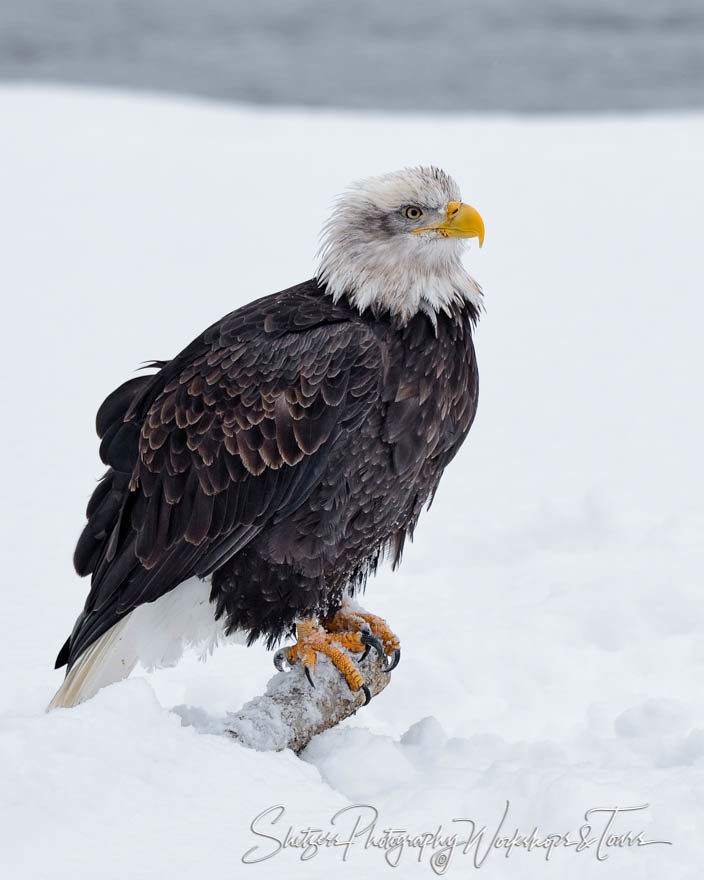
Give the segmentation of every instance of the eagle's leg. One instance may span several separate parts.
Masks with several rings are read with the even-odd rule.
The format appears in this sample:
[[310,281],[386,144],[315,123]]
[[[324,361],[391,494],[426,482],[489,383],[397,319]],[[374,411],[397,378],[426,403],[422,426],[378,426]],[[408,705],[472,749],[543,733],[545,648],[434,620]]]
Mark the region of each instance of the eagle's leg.
[[400,641],[384,619],[366,611],[346,596],[339,610],[331,619],[324,622],[325,628],[331,633],[356,631],[362,633],[362,639],[367,646],[362,659],[366,656],[370,647],[374,647],[381,656],[379,646],[383,647],[384,654],[392,656],[385,671],[389,672],[396,668],[400,660]]
[[345,679],[351,691],[355,692],[362,690],[365,696],[365,705],[371,700],[371,694],[360,673],[350,658],[337,645],[355,652],[364,652],[367,646],[360,632],[329,632],[313,618],[300,621],[296,626],[297,640],[295,644],[277,651],[274,660],[276,666],[281,670],[283,659],[290,665],[300,660],[309,682],[314,687],[313,674],[315,670],[318,653],[326,655]]

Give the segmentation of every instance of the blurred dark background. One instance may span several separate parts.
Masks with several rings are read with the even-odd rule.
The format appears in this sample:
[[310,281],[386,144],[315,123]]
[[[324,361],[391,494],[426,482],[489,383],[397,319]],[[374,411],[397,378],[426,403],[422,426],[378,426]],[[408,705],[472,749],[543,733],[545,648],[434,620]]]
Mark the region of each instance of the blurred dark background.
[[263,104],[326,106],[394,110],[588,111],[674,109],[704,106],[704,0],[367,0],[27,0],[2,0],[0,7],[0,80],[45,81],[161,90]]

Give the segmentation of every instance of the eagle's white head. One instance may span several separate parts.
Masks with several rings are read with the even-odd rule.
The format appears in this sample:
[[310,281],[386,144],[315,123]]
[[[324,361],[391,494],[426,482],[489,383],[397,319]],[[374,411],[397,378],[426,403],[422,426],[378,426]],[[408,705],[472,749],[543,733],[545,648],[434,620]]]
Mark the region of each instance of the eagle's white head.
[[359,181],[338,199],[323,229],[317,278],[336,300],[345,295],[361,311],[370,307],[391,312],[408,320],[419,311],[424,311],[434,320],[439,310],[448,310],[453,302],[468,300],[479,310],[481,306],[481,289],[462,266],[461,258],[466,239],[477,237],[481,246],[484,235],[483,221],[475,209],[462,203],[458,185],[449,175],[436,167],[415,167]]

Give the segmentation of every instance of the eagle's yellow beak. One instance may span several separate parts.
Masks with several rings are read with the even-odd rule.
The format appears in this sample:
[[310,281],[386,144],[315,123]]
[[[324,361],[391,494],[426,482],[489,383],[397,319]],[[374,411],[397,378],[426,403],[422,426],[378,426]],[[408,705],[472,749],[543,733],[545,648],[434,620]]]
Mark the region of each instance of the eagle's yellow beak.
[[447,204],[446,213],[446,220],[439,224],[413,229],[414,234],[433,230],[438,231],[445,237],[478,238],[480,248],[483,243],[485,232],[483,220],[477,211],[469,205],[456,201],[452,201]]

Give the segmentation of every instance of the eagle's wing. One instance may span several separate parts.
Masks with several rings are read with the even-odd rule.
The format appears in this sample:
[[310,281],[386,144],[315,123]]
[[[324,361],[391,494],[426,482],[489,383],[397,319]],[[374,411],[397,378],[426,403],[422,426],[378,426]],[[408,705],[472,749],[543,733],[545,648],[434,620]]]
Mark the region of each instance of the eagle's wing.
[[357,430],[375,399],[382,370],[382,349],[374,333],[326,298],[284,292],[244,307],[214,325],[155,375],[132,380],[113,392],[98,412],[97,426],[102,439],[101,455],[110,468],[88,504],[88,522],[76,548],[74,561],[79,574],[92,573],[91,592],[69,639],[57,658],[57,665],[71,664],[100,636],[138,605],[156,600],[192,575],[207,576],[244,546],[269,522],[280,520],[304,503],[322,476],[332,446],[342,432]]

